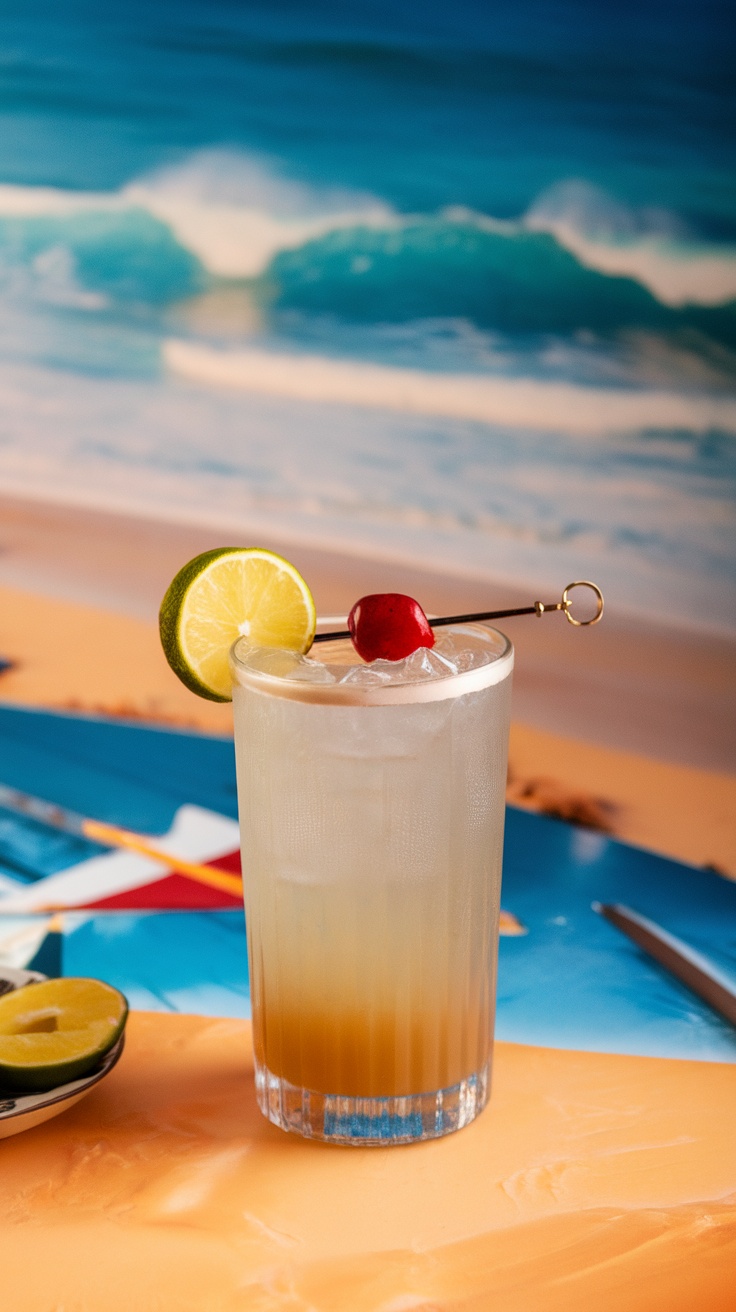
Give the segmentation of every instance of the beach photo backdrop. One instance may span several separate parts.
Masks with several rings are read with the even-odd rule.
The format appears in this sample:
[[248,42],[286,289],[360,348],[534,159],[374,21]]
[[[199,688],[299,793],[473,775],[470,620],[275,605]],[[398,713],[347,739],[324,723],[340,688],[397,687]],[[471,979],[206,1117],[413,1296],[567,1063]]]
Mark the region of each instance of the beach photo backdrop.
[[[679,1312],[726,1306],[733,1279],[729,1114],[736,1050],[733,1027],[594,910],[597,903],[629,904],[734,979],[732,923],[736,873],[733,691],[735,660],[736,217],[732,21],[722,0],[65,0],[5,0],[0,9],[0,778],[0,970],[101,976],[125,990],[132,1007],[124,1058],[90,1099],[2,1145],[3,1286],[19,1309],[229,1306],[237,1296],[312,1308],[568,1309],[572,1305]],[[488,1113],[450,1142],[373,1159],[317,1149],[273,1132],[257,1111],[249,1052],[250,991],[240,891],[231,707],[200,700],[178,682],[161,653],[156,612],[171,577],[193,554],[223,543],[260,544],[286,554],[306,576],[322,615],[344,613],[361,594],[397,589],[441,615],[555,598],[570,579],[592,577],[607,595],[604,624],[573,630],[560,616],[507,622],[517,652],[503,880],[494,1089]],[[80,815],[129,829],[167,853],[169,864],[79,836]],[[35,819],[17,793],[61,807],[69,833]],[[200,882],[181,874],[181,861],[200,865]]]
[[732,55],[725,7],[718,2],[518,3],[298,0],[130,0],[103,6],[88,1],[6,0],[0,20],[0,491],[204,524],[226,539],[294,540],[539,588],[594,576],[618,607],[726,632],[734,625],[736,210],[733,167]]

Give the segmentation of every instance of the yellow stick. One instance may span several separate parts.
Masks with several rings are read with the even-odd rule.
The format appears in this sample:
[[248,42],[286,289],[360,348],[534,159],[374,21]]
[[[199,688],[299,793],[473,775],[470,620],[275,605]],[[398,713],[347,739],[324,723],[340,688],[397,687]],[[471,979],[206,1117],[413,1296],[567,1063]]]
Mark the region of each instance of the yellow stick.
[[201,883],[213,887],[237,897],[242,896],[242,881],[239,876],[198,863],[189,861],[162,851],[140,835],[99,821],[84,819],[82,828],[86,836],[107,846],[123,848],[133,851],[159,862],[173,870]]

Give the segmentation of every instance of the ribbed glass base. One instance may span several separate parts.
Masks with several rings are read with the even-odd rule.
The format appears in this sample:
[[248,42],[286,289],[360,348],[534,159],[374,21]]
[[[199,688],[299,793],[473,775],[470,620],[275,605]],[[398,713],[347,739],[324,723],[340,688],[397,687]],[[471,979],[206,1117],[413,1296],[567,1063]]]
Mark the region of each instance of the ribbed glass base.
[[365,1098],[324,1094],[294,1086],[256,1062],[256,1084],[258,1104],[265,1117],[283,1129],[309,1138],[335,1143],[360,1146],[402,1144],[439,1137],[461,1129],[475,1119],[487,1103],[490,1090],[490,1065],[456,1085],[436,1092],[415,1095]]

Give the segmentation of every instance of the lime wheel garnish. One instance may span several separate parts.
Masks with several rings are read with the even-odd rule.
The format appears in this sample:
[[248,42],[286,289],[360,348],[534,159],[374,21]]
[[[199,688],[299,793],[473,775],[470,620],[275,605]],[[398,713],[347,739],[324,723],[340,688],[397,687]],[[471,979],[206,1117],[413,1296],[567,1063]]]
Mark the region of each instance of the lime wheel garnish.
[[179,571],[166,592],[160,611],[160,632],[163,649],[170,667],[190,690],[209,700],[225,702],[232,700],[232,684],[228,656],[233,643],[242,635],[254,646],[274,647],[305,654],[312,644],[316,626],[316,613],[313,598],[302,576],[286,559],[266,549],[226,547],[208,551],[194,558]]

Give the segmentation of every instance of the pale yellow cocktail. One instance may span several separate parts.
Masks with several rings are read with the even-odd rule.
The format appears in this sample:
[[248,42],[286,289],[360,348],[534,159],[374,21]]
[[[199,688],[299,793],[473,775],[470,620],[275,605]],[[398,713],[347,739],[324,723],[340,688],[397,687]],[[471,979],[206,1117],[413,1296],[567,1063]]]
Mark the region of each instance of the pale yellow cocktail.
[[404,661],[363,665],[348,642],[315,648],[309,658],[237,643],[232,654],[238,787],[258,1093],[262,1109],[275,1123],[309,1136],[345,1142],[399,1142],[446,1133],[471,1121],[488,1099],[492,1043],[512,650],[506,638],[482,625],[451,629],[431,652],[420,650]]

